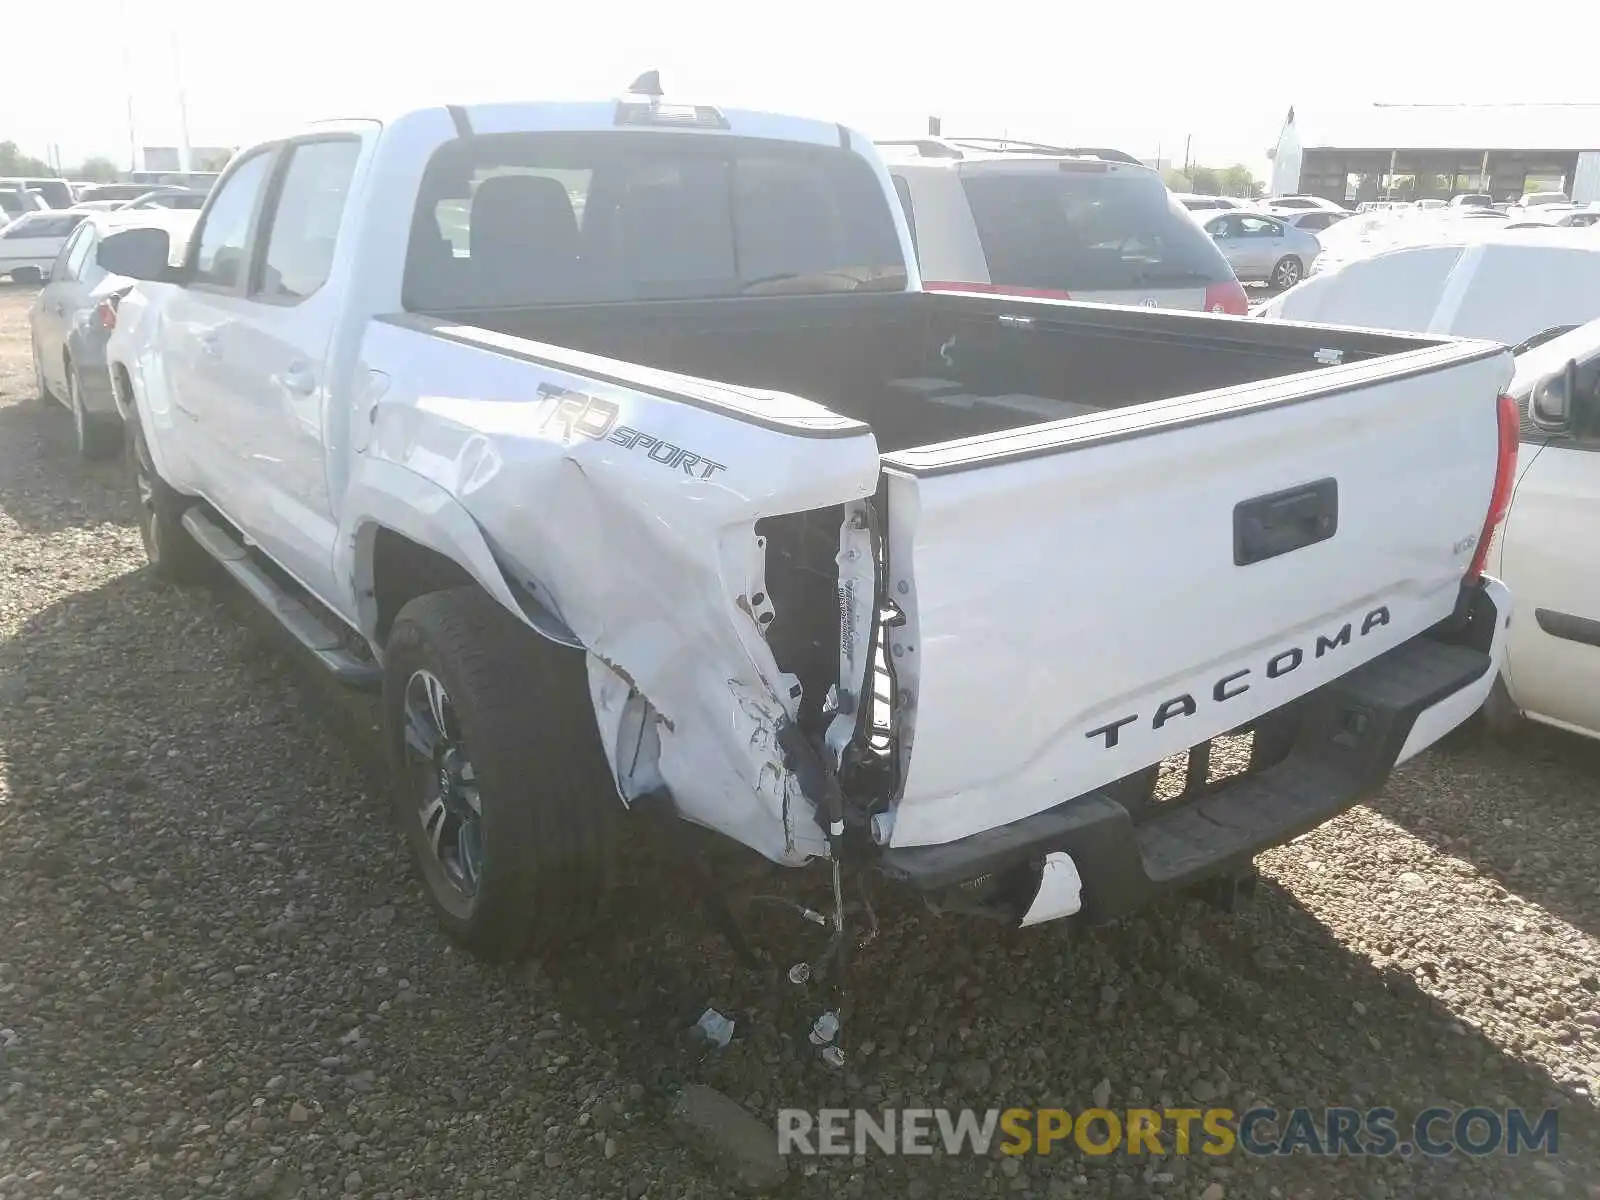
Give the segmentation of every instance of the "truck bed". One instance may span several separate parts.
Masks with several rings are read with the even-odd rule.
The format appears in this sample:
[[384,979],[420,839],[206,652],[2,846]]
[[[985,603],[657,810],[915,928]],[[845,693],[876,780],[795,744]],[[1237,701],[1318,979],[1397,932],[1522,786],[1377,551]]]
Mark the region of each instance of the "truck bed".
[[[455,425],[493,435],[499,459],[545,453],[547,408],[502,403],[534,389],[578,388],[568,422],[597,403],[628,412],[618,436],[679,469],[641,476],[615,452],[559,442],[588,492],[606,472],[626,479],[630,503],[702,524],[730,504],[711,538],[737,557],[738,527],[750,521],[766,568],[745,590],[773,606],[762,635],[778,669],[795,679],[800,729],[821,737],[831,687],[860,687],[858,633],[873,626],[872,574],[849,580],[840,564],[873,560],[895,609],[893,739],[899,765],[890,846],[938,845],[1026,817],[1261,719],[1430,629],[1455,612],[1497,480],[1498,396],[1510,374],[1509,354],[1497,344],[976,294],[836,294],[818,297],[763,297],[411,314],[383,322],[461,344],[471,358],[438,355],[414,382],[423,395],[458,395]],[[585,512],[586,496],[534,501],[534,468],[496,471],[506,519],[540,505]],[[641,488],[696,486],[680,463],[709,457],[721,481],[687,507],[676,496],[644,501]],[[520,526],[497,533],[532,563],[561,555]],[[849,555],[850,520],[878,524],[882,555]],[[704,587],[737,589],[744,570],[721,559]],[[587,542],[614,545],[627,525],[598,520]],[[875,499],[852,517],[820,495]],[[402,344],[383,334],[374,352],[380,360]],[[493,391],[461,394],[459,379]],[[647,593],[664,567],[635,585]]]
[[893,293],[536,307],[449,313],[448,320],[499,333],[725,383],[795,393],[870,425],[884,453],[1005,432],[1072,417],[1146,404],[1436,345],[1438,340],[1354,330],[1334,330],[1174,312],[1005,299],[978,295]]

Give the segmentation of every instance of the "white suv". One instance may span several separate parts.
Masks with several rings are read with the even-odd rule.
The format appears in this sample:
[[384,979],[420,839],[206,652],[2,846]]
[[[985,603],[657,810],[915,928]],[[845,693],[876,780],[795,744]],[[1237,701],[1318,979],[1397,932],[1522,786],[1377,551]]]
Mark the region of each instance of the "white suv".
[[926,289],[966,290],[1246,315],[1247,296],[1225,258],[1153,170],[1114,152],[1032,147],[1022,153],[967,148],[951,141],[931,138],[905,142],[880,142],[879,147],[907,217]]

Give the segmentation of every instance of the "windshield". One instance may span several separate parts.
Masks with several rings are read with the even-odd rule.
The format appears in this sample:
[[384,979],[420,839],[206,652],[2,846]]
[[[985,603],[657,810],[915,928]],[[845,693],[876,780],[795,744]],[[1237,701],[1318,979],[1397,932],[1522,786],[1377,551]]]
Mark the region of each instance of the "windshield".
[[1228,263],[1183,207],[1154,176],[1144,173],[1041,171],[989,172],[963,172],[961,177],[994,285],[1056,290],[1109,291],[1169,286],[1201,287],[1234,279]]
[[447,145],[436,154],[424,176],[413,226],[403,293],[407,309],[432,310],[570,303],[905,289],[908,277],[895,224],[880,178],[863,158],[837,148],[735,138],[618,132],[599,134],[520,134],[480,137]]

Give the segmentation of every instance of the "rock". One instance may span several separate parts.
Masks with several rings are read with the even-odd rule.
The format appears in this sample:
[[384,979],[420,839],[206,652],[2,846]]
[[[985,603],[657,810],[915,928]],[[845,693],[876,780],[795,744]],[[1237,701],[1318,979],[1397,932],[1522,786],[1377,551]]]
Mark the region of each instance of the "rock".
[[1111,1092],[1111,1084],[1109,1078],[1104,1078],[1094,1089],[1092,1095],[1095,1107],[1105,1109],[1109,1104]]
[[289,1109],[288,1118],[292,1123],[303,1124],[310,1120],[311,1113],[301,1102],[295,1101]]
[[1398,874],[1397,881],[1401,888],[1409,892],[1419,893],[1429,889],[1429,885],[1425,877],[1416,872],[1406,871]]
[[965,1090],[972,1092],[980,1092],[989,1087],[992,1080],[992,1069],[987,1061],[980,1059],[967,1059],[959,1062],[955,1065],[953,1073],[956,1084]]
[[1219,1182],[1213,1182],[1205,1188],[1200,1195],[1199,1200],[1224,1200],[1225,1192],[1223,1185]]
[[672,1133],[698,1154],[715,1164],[735,1187],[746,1192],[768,1191],[781,1185],[788,1176],[788,1164],[778,1152],[776,1131],[758,1120],[730,1098],[712,1088],[692,1083],[675,1096],[666,1120]]

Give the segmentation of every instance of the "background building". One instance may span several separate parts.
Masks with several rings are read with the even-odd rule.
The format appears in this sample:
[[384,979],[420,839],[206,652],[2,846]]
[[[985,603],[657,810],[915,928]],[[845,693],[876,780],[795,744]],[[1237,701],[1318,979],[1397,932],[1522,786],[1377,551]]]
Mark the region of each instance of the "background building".
[[[143,146],[140,153],[141,170],[148,172],[175,172],[180,170],[181,153],[177,146]],[[233,151],[229,148],[194,146],[190,151],[191,171],[220,171],[231,158]]]
[[1297,112],[1291,107],[1273,150],[1270,194],[1314,193],[1344,204],[1383,199],[1442,198],[1469,192],[1488,192],[1497,201],[1513,201],[1529,190],[1562,190],[1577,202],[1600,201],[1600,104],[1514,105],[1375,105],[1339,112]]

